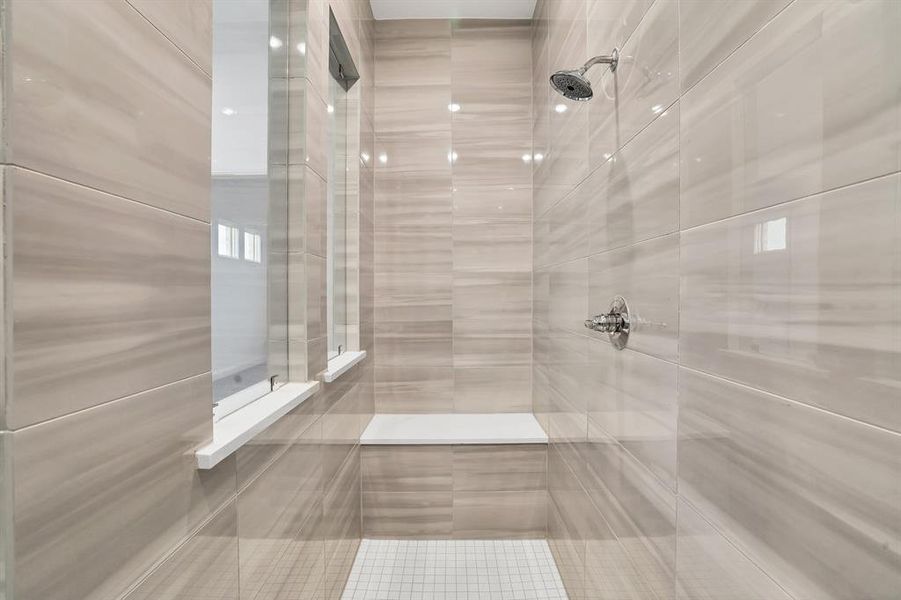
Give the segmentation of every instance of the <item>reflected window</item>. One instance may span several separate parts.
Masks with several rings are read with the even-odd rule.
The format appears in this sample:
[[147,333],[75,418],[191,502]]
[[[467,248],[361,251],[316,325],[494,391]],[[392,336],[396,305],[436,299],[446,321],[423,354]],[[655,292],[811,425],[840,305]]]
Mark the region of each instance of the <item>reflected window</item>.
[[259,233],[245,232],[244,237],[244,259],[251,262],[257,263],[261,263],[261,237]]
[[266,0],[213,0],[213,39],[211,185],[211,219],[217,224],[211,250],[212,370],[214,413],[217,419],[272,391],[287,376],[287,264],[285,242],[287,238],[287,200],[285,128],[277,125],[286,121],[285,86],[277,85],[287,74],[282,39],[287,39],[285,32],[272,31],[274,24],[287,23],[287,15],[272,14],[276,10],[287,12],[286,3]]
[[777,251],[786,249],[787,245],[787,217],[771,220],[761,223],[755,224],[754,245],[754,253],[759,254],[765,252]]
[[239,258],[239,232],[238,228],[231,225],[219,222],[217,231],[218,241],[218,255],[227,258]]

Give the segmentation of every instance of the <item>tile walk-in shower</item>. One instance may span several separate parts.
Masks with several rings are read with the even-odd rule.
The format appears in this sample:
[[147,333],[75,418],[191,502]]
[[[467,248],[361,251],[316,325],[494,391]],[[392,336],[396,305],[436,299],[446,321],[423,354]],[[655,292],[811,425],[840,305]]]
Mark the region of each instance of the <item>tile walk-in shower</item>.
[[0,599],[34,600],[901,600],[901,0],[0,0]]
[[341,600],[568,600],[548,544],[542,540],[401,540],[363,539]]

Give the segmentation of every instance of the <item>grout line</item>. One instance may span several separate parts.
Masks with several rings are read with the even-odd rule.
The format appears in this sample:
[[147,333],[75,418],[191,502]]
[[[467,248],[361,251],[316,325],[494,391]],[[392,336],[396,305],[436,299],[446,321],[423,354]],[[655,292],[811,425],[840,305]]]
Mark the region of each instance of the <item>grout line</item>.
[[[622,444],[618,438],[595,420],[590,413],[587,416],[589,425],[593,424],[599,429],[613,442],[619,447],[622,452],[634,461],[644,473],[658,483],[667,493],[672,494],[674,498],[678,495],[678,491],[669,485],[642,460]],[[678,468],[673,474],[674,478],[673,484],[677,486],[678,480]],[[678,449],[678,435],[676,434],[673,439],[673,443]],[[586,443],[592,443],[589,436]],[[676,424],[678,428],[678,418]],[[677,466],[677,462],[674,466]]]
[[[683,503],[708,525],[718,535],[737,552],[741,555],[777,587],[784,592],[788,598],[793,599],[796,598],[786,590],[776,579],[771,576],[769,572],[760,565],[734,541],[731,537],[727,535],[687,498],[683,496],[679,496],[679,500]],[[678,548],[678,535],[676,535],[676,545]],[[678,518],[678,502],[677,504],[677,520]]]
[[[674,463],[673,484],[675,503],[674,521],[673,525],[674,529],[672,588],[674,594],[678,594],[679,580],[678,576],[679,526],[679,484],[680,410],[679,385],[680,375],[678,364],[681,359],[680,350],[682,291],[684,279],[681,275],[682,255],[682,240],[680,231],[677,247],[677,271],[679,275],[679,286],[677,290],[676,309],[676,377],[674,394],[675,398]],[[680,229],[682,218],[682,126],[682,105],[680,104],[679,117],[675,127],[677,158],[676,162],[677,180],[679,185],[676,212],[676,228]],[[682,0],[679,0],[676,5],[677,27],[677,71],[679,78],[679,101],[682,97],[681,84],[683,73],[683,59],[682,50],[683,42],[681,32]]]
[[[644,573],[644,570],[637,564],[631,554],[626,548],[620,537],[595,501],[593,496],[586,487],[584,482],[580,479],[566,459],[564,455],[557,450],[561,461],[568,470],[571,476],[587,499],[590,505],[616,540],[620,551],[628,562],[632,566],[636,573]],[[583,555],[583,588],[585,588],[584,578],[587,567],[587,539],[586,545]],[[659,598],[653,587],[649,586],[648,589],[655,598]],[[586,468],[590,468],[588,464],[586,459]]]
[[[212,74],[202,67],[174,40],[154,23],[136,7],[133,5],[132,0],[125,0],[126,5],[133,9],[134,11],[175,48],[199,70],[211,80],[212,78]],[[210,40],[212,43],[212,35]],[[212,48],[210,48],[211,52],[212,55]]]
[[546,270],[551,269],[571,263],[600,256],[611,252],[630,248],[671,236],[682,234],[681,230],[673,230],[665,233],[657,234],[653,236],[628,243],[615,246],[584,255],[552,263],[543,264],[534,268],[539,270]]
[[163,208],[138,200],[124,196],[95,187],[82,183],[71,180],[65,178],[15,163],[5,163],[3,167],[9,167],[67,184],[115,198],[121,200],[164,213],[173,216],[178,217],[208,226],[211,225],[210,221],[206,221],[202,219]]
[[[637,138],[654,124],[677,104],[682,100],[680,95],[675,100],[668,105],[650,121],[636,132],[612,153],[609,158],[600,163],[596,168],[589,170],[588,174],[577,182],[571,185],[564,195],[539,214],[535,220],[539,220],[546,216],[551,210],[561,204],[572,196],[575,192],[577,188],[583,184],[608,163],[612,162],[614,158],[619,157],[624,149],[634,142]],[[678,148],[678,152],[681,153],[681,148]],[[681,110],[680,112],[680,124],[681,122]],[[616,111],[618,114],[619,110],[617,107]],[[589,136],[589,146],[590,144],[590,134]]]
[[686,228],[680,229],[680,233],[692,232],[707,227],[720,224],[727,221],[754,215],[795,203],[814,199],[821,196],[848,189],[873,182],[877,180],[890,178],[901,174],[901,169],[888,172],[821,190],[813,193],[798,197],[787,199],[771,205],[754,209],[728,216],[712,221],[696,225]]
[[[683,90],[681,88],[681,60],[680,63],[680,97],[683,97],[712,75],[716,71],[718,67],[727,61],[735,54],[746,45],[790,7],[794,4],[795,0],[790,0],[787,4],[757,29],[723,58],[712,67],[696,82],[690,88]],[[681,27],[679,27],[678,36],[681,41]],[[681,3],[685,0],[680,0],[679,5],[681,8]],[[682,21],[679,21],[680,26]]]
[[[167,387],[183,383],[193,379],[203,377],[212,373],[209,370],[191,375],[153,387],[141,390],[128,395],[116,398],[91,406],[81,408],[71,412],[46,419],[20,427],[20,428],[7,431],[16,432],[21,432],[44,425],[91,411],[108,407],[113,404],[131,400],[141,395],[160,390]],[[210,419],[210,423],[212,423],[212,399],[209,397]],[[203,445],[203,443],[199,443],[198,447]]]
[[130,585],[122,592],[116,596],[116,600],[125,600],[161,568],[183,548],[189,543],[208,525],[225,511],[232,504],[235,508],[237,523],[237,494],[233,493],[215,510],[205,518],[182,538],[169,548],[167,552],[153,563]]
[[871,428],[880,432],[894,436],[901,436],[901,432],[861,420],[821,407],[799,400],[784,396],[731,379],[699,369],[679,364],[679,369],[695,373],[709,378],[718,380],[741,388],[748,391],[768,396],[772,399],[789,403],[847,421],[860,426]]

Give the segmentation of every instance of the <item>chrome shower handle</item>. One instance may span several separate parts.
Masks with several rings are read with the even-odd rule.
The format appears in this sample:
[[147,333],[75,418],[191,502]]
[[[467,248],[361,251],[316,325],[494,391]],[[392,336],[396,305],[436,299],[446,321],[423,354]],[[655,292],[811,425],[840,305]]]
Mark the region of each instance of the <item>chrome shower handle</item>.
[[621,296],[617,296],[611,301],[609,313],[596,315],[589,319],[585,320],[584,324],[586,328],[602,333],[607,333],[613,346],[618,349],[622,349],[626,346],[631,326],[628,306],[626,300]]
[[621,331],[625,328],[628,328],[628,322],[621,314],[613,313],[595,315],[594,317],[585,321],[585,327],[603,333],[615,333]]

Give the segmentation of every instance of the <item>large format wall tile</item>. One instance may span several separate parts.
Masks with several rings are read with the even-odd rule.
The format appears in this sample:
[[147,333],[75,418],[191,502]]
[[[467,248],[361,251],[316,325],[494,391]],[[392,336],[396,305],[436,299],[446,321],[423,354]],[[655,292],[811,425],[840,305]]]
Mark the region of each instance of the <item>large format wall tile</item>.
[[561,508],[558,507],[559,495],[549,493],[548,500],[548,543],[554,557],[556,566],[560,574],[570,600],[585,600],[585,542],[564,518]]
[[901,4],[892,0],[860,2],[842,0],[830,2],[795,2],[684,96],[682,103],[682,225],[691,226],[817,193],[898,170],[901,163],[901,125],[897,114],[901,100],[901,70],[889,67],[901,52]]
[[[380,365],[375,368],[375,393],[376,413],[411,413],[434,412],[445,413],[454,412],[454,371],[452,366],[384,366]],[[378,352],[387,351],[377,343]]]
[[759,0],[725,3],[706,0],[679,0],[680,64],[681,86],[683,92],[689,89],[790,3],[790,0]]
[[[676,105],[662,113],[654,122],[636,136],[609,161],[593,173],[587,180],[592,200],[588,203],[589,220],[585,221],[590,235],[590,248],[593,253],[631,244],[676,231],[679,227],[679,158],[678,139],[679,111]],[[584,214],[577,217],[578,222],[584,221]]]
[[653,592],[654,597],[662,599],[674,598],[673,577],[675,570],[676,548],[676,493],[665,486],[614,439],[589,422],[589,439],[586,452],[588,467],[587,490],[599,512],[610,527],[625,554],[635,565],[640,565],[639,576]]
[[291,443],[282,455],[251,483],[238,494],[237,504],[242,596],[252,596],[265,588],[276,566],[285,562],[282,556],[294,553],[298,544],[303,544],[300,533],[305,523],[318,517],[322,503],[323,483],[322,478],[321,425],[318,421]]
[[383,492],[420,492],[447,491],[453,488],[453,473],[452,450],[450,446],[438,445],[436,446],[365,446],[362,452],[362,489],[366,492],[370,491]]
[[[588,74],[594,89],[594,98],[589,105],[590,123],[590,150],[588,156],[593,169],[602,164],[676,100],[679,95],[678,66],[678,29],[677,2],[673,0],[658,0],[647,12],[635,31],[620,51],[620,59],[616,73],[602,65],[596,66]],[[614,46],[610,46],[603,54],[609,54]],[[578,158],[585,161],[585,154]]]
[[323,142],[327,137],[327,104],[307,78],[295,78],[287,81],[291,105],[288,114],[288,162],[292,165],[305,165],[314,171],[323,178],[327,179],[327,146]]
[[295,530],[276,537],[240,537],[239,542],[239,553],[241,598],[251,598],[263,600],[280,600],[288,596],[304,600],[321,600],[324,586],[325,572],[322,503],[319,498],[309,509],[310,517],[303,523],[298,523]]
[[635,30],[649,8],[653,5],[653,0],[587,0],[588,56],[609,54],[614,47],[622,49],[625,43]]
[[361,535],[361,512],[362,502],[360,486],[361,475],[360,464],[360,446],[355,446],[336,474],[332,482],[325,487],[323,501],[323,534],[325,543],[326,581],[327,597],[332,598],[340,596],[348,576]]
[[679,490],[795,598],[827,599],[894,599],[901,585],[901,435],[880,429],[686,369],[680,369]]
[[529,272],[531,268],[531,224],[526,220],[500,221],[489,218],[460,218],[455,220],[453,227],[453,258],[455,270],[480,271],[502,271]]
[[[235,454],[237,481],[237,490],[243,490],[260,475],[279,464],[280,458],[287,452],[309,452],[310,441],[321,438],[322,395],[318,394],[308,399],[244,445]],[[305,479],[310,472],[305,468],[300,477]],[[295,447],[302,443],[303,449]],[[315,473],[314,478],[320,476]]]
[[[681,255],[682,269],[681,355],[683,364],[897,431],[901,431],[899,348],[899,275],[897,262],[901,241],[896,223],[901,213],[901,176],[894,175],[684,232]],[[852,324],[846,320],[849,309],[854,316]]]
[[15,432],[13,465],[16,475],[14,525],[16,547],[15,570],[16,597],[31,599],[96,599],[117,597],[234,492],[234,461],[225,461],[213,472],[200,474],[195,469],[193,450],[211,437],[209,373]]
[[677,382],[678,368],[676,364],[630,350],[618,351],[603,340],[590,340],[590,361],[591,381],[588,409],[589,423],[605,432],[617,441],[665,484],[674,489],[676,476]]
[[16,14],[9,22],[7,60],[16,65],[7,95],[8,117],[8,159],[15,164],[201,220],[209,219],[210,93],[211,79],[129,4],[121,1],[54,2],[51,9],[44,1],[16,0],[7,8]]
[[588,330],[584,328],[584,322],[589,316],[589,266],[590,262],[588,258],[583,258],[550,267],[547,271],[547,325],[550,332],[555,333],[565,332],[577,335],[587,335]]
[[[530,381],[520,376],[531,360],[531,103],[530,26],[524,21],[425,21],[381,21],[377,25],[375,184],[376,393],[379,410],[396,412],[517,411],[530,404]],[[520,378],[513,387],[502,388],[512,377]],[[459,403],[454,382],[461,383]]]
[[581,599],[590,600],[600,594],[586,590],[587,572],[586,552],[589,541],[597,548],[604,547],[610,548],[610,543],[614,544],[612,552],[602,555],[602,560],[590,566],[596,570],[603,568],[605,564],[610,564],[609,555],[619,556],[621,551],[616,544],[615,537],[605,521],[597,511],[579,479],[566,463],[556,445],[551,443],[548,452],[548,533],[549,543],[571,600]]
[[592,211],[593,207],[602,203],[606,190],[603,184],[604,173],[598,170],[575,187],[574,190],[535,221],[533,232],[534,255],[539,266],[555,265],[588,256],[592,222],[586,216]]
[[515,330],[519,331],[531,329],[529,318],[531,310],[531,276],[529,272],[504,271],[490,272],[457,270],[453,277],[453,317],[456,324],[465,324],[477,325],[501,331]]
[[450,367],[453,359],[453,322],[440,320],[440,321],[377,323],[375,333],[379,365],[383,367],[405,368],[410,367]]
[[355,380],[362,374],[362,370],[355,370],[347,374],[340,380],[327,387],[326,396],[335,396],[332,407],[322,416],[322,464],[323,482],[327,484],[335,478],[353,454],[362,432],[361,423],[358,417],[358,401],[362,395],[362,385],[353,380],[348,381],[348,376],[353,375]]
[[[550,103],[548,112],[548,145],[541,159],[535,156],[536,163],[541,165],[541,177],[536,178],[539,191],[535,199],[534,215],[538,217],[567,194],[571,189],[589,174],[589,166],[584,159],[589,145],[589,107],[583,103],[568,100],[550,91]],[[542,77],[545,82],[550,73],[563,69],[577,68],[587,59],[586,20],[586,9],[584,0],[560,0],[548,3],[548,69]]]
[[453,395],[454,412],[462,413],[531,412],[531,396],[530,365],[519,365],[517,366],[480,366],[455,368],[453,372]]
[[205,600],[209,598],[220,600],[239,600],[239,586],[237,526],[237,515],[235,503],[231,502],[180,547],[126,596],[124,600]]
[[210,369],[209,228],[207,224],[21,169],[6,169],[6,200],[8,213],[14,223],[10,251],[14,268],[12,273],[13,341],[13,395],[7,407],[7,426],[17,428],[199,374]]
[[386,273],[411,273],[424,274],[447,273],[451,272],[453,256],[452,226],[448,223],[429,225],[376,225],[375,230],[375,266],[377,274]]
[[455,491],[475,492],[488,491],[545,491],[547,487],[546,472],[547,446],[543,444],[512,444],[508,445],[461,445],[453,447],[453,487]]
[[[679,312],[679,234],[673,234],[592,256],[589,260],[590,275],[589,312],[584,317],[608,312],[612,298],[617,295],[624,296],[629,304],[632,331],[629,338],[629,348],[669,360],[674,361],[678,354]],[[594,337],[606,340],[608,335],[586,330]]]
[[[377,102],[379,89],[384,86],[418,83],[426,86],[450,84],[451,36],[451,23],[447,20],[420,20],[415,23],[402,20],[377,21],[375,29],[376,37],[375,51]],[[378,109],[381,105],[376,103],[377,131],[381,131],[384,126],[377,121],[387,115]],[[415,82],[411,82],[409,73],[419,73]],[[401,111],[399,105],[387,108]]]
[[790,600],[789,596],[749,559],[728,541],[708,523],[684,500],[680,500],[678,507],[677,560],[676,597],[680,600],[700,600],[726,598],[734,600]]
[[395,272],[386,268],[381,270],[375,274],[375,283],[378,294],[374,301],[375,319],[383,323],[416,321],[452,320],[452,298],[453,276],[450,271],[417,273],[413,271],[406,272],[402,271]]
[[194,0],[190,2],[175,2],[163,3],[153,0],[126,0],[187,55],[208,75],[212,75],[212,0]]
[[532,490],[530,491],[493,491],[481,492],[455,491],[453,495],[453,536],[458,539],[482,539],[541,538],[545,536],[547,519],[546,490]]
[[449,539],[544,537],[546,530],[546,445],[440,445],[436,446],[362,446],[363,529],[366,536],[385,537],[415,537]]
[[403,538],[446,539],[451,537],[453,529],[453,492],[449,490],[436,492],[363,492],[363,536],[369,538]]
[[[890,0],[836,1],[556,0],[537,4],[532,30],[533,241],[532,269],[533,411],[550,436],[548,537],[570,598],[788,599],[888,598],[898,585],[898,463],[893,431],[901,431],[899,403],[898,228],[901,180],[901,79],[893,59],[901,53],[901,4]],[[617,73],[599,65],[589,72],[595,96],[590,103],[569,102],[548,88],[547,75],[613,49],[621,49]],[[629,299],[634,327],[627,351],[618,351],[582,324],[585,318],[605,311],[615,293]],[[679,400],[680,364],[802,402],[798,404],[732,383],[698,401]],[[797,418],[751,418],[767,410],[761,398],[794,406]],[[811,423],[832,422],[833,449],[811,441]],[[712,449],[685,430],[717,431],[730,442]]]
[[375,179],[375,210],[376,227],[408,225],[450,225],[453,208],[451,199],[452,189],[451,173],[444,168],[436,171],[414,172],[393,172],[381,169]]

